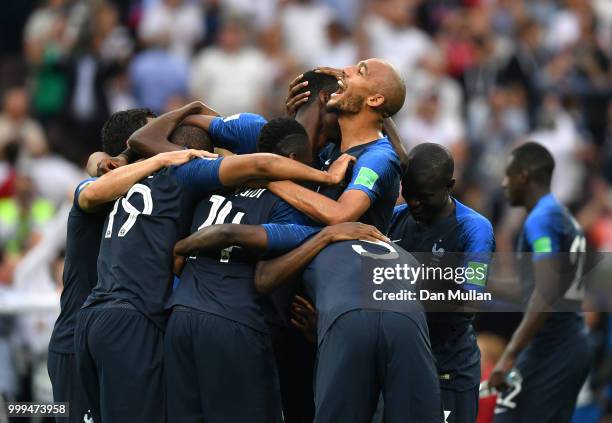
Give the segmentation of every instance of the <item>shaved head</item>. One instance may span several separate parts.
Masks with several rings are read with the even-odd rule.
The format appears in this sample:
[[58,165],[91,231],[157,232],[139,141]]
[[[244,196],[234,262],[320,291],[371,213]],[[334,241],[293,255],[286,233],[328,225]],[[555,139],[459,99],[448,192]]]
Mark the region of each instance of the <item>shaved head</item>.
[[372,58],[347,67],[342,69],[342,76],[338,78],[338,87],[336,92],[332,93],[327,105],[328,110],[335,112],[347,114],[358,114],[367,107],[370,112],[383,117],[390,117],[399,111],[403,106],[406,94],[405,83],[398,71],[389,63],[381,59]]
[[378,93],[384,97],[385,101],[380,107],[384,117],[390,117],[399,111],[403,106],[406,94],[406,89],[404,80],[395,67],[387,61],[376,58],[365,60],[368,66],[372,81],[372,91]]

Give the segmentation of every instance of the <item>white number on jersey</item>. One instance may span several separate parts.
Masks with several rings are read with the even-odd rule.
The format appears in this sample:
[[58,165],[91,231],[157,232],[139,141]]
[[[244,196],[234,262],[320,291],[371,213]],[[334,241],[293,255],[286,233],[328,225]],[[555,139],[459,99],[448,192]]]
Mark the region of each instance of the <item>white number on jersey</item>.
[[[150,188],[142,184],[134,184],[125,197],[117,199],[109,216],[108,224],[105,233],[105,238],[110,238],[112,235],[115,215],[117,214],[120,202],[124,210],[129,215],[126,221],[120,228],[118,234],[119,237],[124,237],[134,225],[137,219],[140,214],[149,215],[153,212],[153,202]],[[142,195],[143,199],[143,210],[141,211],[137,209],[128,201],[136,194]]]
[[[220,195],[213,195],[209,198],[212,205],[209,214],[203,223],[197,228],[199,230],[214,224],[223,224],[230,213],[233,206],[232,202]],[[231,252],[234,246],[227,247],[221,251],[221,255],[220,262],[225,263],[229,263]],[[244,216],[244,212],[237,212],[231,223],[235,224],[239,224]]]

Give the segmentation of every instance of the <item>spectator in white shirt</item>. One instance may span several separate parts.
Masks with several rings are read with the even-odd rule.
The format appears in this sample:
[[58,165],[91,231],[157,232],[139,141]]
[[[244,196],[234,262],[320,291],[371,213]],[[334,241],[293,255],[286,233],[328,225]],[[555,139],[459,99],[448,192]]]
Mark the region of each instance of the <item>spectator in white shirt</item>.
[[205,49],[194,59],[191,69],[190,84],[190,95],[211,105],[222,114],[227,115],[242,112],[262,112],[261,104],[272,83],[274,73],[261,51],[246,44],[245,22],[233,16],[224,23],[219,33],[217,45]]
[[311,0],[293,0],[282,10],[280,18],[287,49],[296,57],[303,67],[308,68],[313,68],[319,65],[318,60],[322,52],[326,52],[330,48],[327,33],[328,24],[333,20],[333,15],[331,9],[325,5]]
[[146,9],[138,30],[140,39],[147,44],[168,45],[173,53],[187,57],[191,55],[194,45],[203,37],[205,28],[201,9],[198,3],[188,2],[181,0],[163,0],[147,9]]
[[343,68],[359,61],[357,45],[339,21],[332,21],[327,27],[327,33],[329,48],[320,52],[320,54],[317,59],[318,66],[325,66],[337,68]]
[[440,106],[439,95],[435,90],[430,93],[422,97],[420,102],[416,108],[416,113],[399,122],[400,131],[405,147],[407,151],[416,145],[425,142],[433,142],[441,144],[450,149],[455,160],[456,173],[459,174],[465,159],[465,155],[467,146],[465,140],[465,129],[461,119],[454,115],[450,114],[444,114]]

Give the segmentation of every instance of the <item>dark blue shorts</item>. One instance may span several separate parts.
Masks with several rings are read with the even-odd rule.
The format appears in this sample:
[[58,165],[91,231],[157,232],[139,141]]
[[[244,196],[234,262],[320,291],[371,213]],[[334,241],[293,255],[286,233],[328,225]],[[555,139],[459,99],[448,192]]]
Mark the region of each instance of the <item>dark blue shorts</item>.
[[165,339],[165,377],[168,405],[168,421],[174,423],[202,422],[253,423],[282,423],[282,411],[279,384],[270,337],[247,326],[212,314],[175,306],[169,319]]
[[47,367],[52,385],[54,402],[69,402],[69,419],[61,418],[57,418],[57,422],[72,423],[84,423],[85,419],[91,417],[87,399],[76,369],[76,361],[75,354],[58,353],[53,351],[48,351]]
[[590,353],[586,338],[583,334],[570,338],[565,343],[554,348],[533,349],[529,347],[520,354],[515,366],[522,378],[522,383],[516,385],[497,398],[495,413],[495,423],[570,423],[578,394],[587,377],[590,366]]
[[88,400],[92,407],[94,422],[165,423],[165,399],[163,377],[163,335],[157,326],[143,314],[128,306],[98,308],[94,307],[81,310],[78,315],[75,331],[75,347],[78,373]]
[[442,388],[441,390],[443,407],[445,416],[444,423],[475,423],[478,413],[479,391],[479,386],[477,386],[472,389],[460,392]]
[[384,417],[386,423],[414,422],[427,423],[438,423],[442,421],[442,409],[437,372],[432,354],[424,315],[418,312],[412,316],[391,312],[358,310],[345,313],[334,322],[319,344],[316,367],[315,392],[315,423],[371,423],[381,392],[384,399]]

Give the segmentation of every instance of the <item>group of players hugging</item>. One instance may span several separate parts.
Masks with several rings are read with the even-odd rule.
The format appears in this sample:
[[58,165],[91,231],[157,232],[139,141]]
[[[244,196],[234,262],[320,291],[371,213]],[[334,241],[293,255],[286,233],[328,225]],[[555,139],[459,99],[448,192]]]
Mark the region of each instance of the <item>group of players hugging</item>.
[[[279,422],[358,423],[362,422],[473,423],[477,419],[481,357],[469,309],[438,311],[418,302],[394,311],[375,308],[363,298],[364,268],[373,261],[389,266],[415,262],[415,253],[425,253],[426,266],[436,266],[443,253],[457,253],[453,266],[484,270],[486,275],[454,286],[466,291],[484,292],[495,241],[490,221],[452,197],[454,163],[449,150],[435,143],[422,143],[405,154],[391,118],[404,104],[405,86],[399,73],[387,62],[372,58],[342,69],[320,68],[297,77],[288,89],[287,116],[269,120],[248,112],[224,118],[199,101],[157,117],[142,108],[112,114],[101,132],[104,151],[91,155],[87,171],[103,176],[83,181],[76,189],[69,217],[61,310],[50,344],[48,364],[55,401],[70,402],[70,422],[123,423],[272,423]],[[549,152],[536,143],[525,143],[513,151],[506,171],[505,186],[510,203],[529,211],[520,239],[522,283],[527,294],[524,317],[488,382],[498,393],[495,422],[568,422],[588,367],[584,325],[578,312],[552,313],[540,284],[559,284],[553,266],[565,266],[558,254],[584,245],[584,237],[574,219],[549,191],[554,162]],[[521,379],[506,377],[513,369]],[[396,207],[400,191],[404,204]]]

